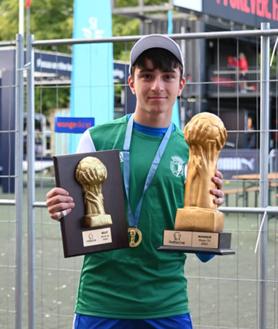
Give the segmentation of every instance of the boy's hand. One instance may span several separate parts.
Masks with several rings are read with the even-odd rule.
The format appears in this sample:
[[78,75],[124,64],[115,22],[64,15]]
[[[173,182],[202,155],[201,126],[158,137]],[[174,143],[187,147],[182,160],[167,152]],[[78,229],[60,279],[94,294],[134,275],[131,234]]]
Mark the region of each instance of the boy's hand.
[[65,189],[57,187],[56,187],[52,189],[46,194],[46,202],[48,209],[49,214],[51,218],[55,220],[59,220],[67,215],[71,212],[75,205],[73,199]]
[[214,201],[213,199],[214,203],[218,206],[221,206],[224,202],[224,193],[222,187],[223,189],[223,176],[221,172],[217,170],[214,177],[213,176],[212,180],[216,186],[216,188],[210,190],[210,193],[215,196]]

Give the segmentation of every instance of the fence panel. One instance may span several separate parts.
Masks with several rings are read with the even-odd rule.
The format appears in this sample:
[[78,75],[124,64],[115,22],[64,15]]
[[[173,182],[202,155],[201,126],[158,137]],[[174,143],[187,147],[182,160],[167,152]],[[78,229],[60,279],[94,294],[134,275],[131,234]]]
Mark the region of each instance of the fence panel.
[[[261,36],[267,33],[253,30],[228,33],[211,33],[174,35],[188,55],[193,44],[203,39],[210,66],[201,81],[187,65],[186,70],[187,85],[180,101],[180,114],[183,126],[199,109],[213,112],[221,117],[228,129],[229,139],[219,163],[225,177],[226,203],[222,208],[225,213],[225,230],[232,233],[232,243],[236,255],[216,258],[204,265],[193,255],[188,255],[185,271],[188,282],[190,307],[195,328],[206,329],[253,329],[278,329],[278,251],[277,190],[278,182],[275,158],[277,152],[278,120],[277,81],[278,71],[277,50],[274,56],[274,63],[270,70],[270,77],[264,83],[270,82],[269,104],[271,113],[270,126],[264,131],[260,124],[264,112],[260,111],[261,61]],[[30,182],[30,173],[26,172],[28,161],[24,161],[24,204],[23,217],[24,257],[20,270],[27,273],[23,278],[21,298],[23,302],[23,327],[38,329],[70,328],[73,316],[75,299],[82,257],[64,259],[63,254],[59,224],[50,220],[44,204],[46,192],[55,185],[53,167],[49,155],[66,153],[68,148],[68,135],[54,133],[54,115],[69,115],[68,104],[70,93],[70,75],[60,73],[58,69],[64,50],[71,52],[71,46],[79,41],[66,40],[54,41],[31,41],[34,48],[34,70],[31,77],[34,83],[35,104],[29,100],[27,112],[35,109],[38,122],[30,137],[33,145],[23,138],[25,147],[33,147],[34,163],[28,165],[33,169],[34,181]],[[17,328],[15,321],[18,308],[15,291],[16,279],[16,219],[15,194],[2,191],[0,202],[1,206],[0,223],[1,227],[0,288],[4,297],[0,303],[0,328]],[[122,69],[125,75],[128,67],[114,58],[114,91],[115,118],[129,113],[131,101],[125,78],[116,78],[115,74]],[[256,53],[246,75],[240,76],[239,68],[232,66],[231,59],[227,60],[224,49],[229,46],[236,59],[245,50],[242,38],[248,37]],[[264,165],[273,175],[267,182],[267,187],[262,189],[262,178],[259,174],[262,143],[262,132],[266,132],[270,143]],[[112,44],[124,43],[127,53],[131,48],[132,42],[136,37],[125,38],[111,38]],[[46,73],[44,66],[47,61],[44,56],[46,47],[50,49],[54,71]],[[262,220],[267,218],[267,231],[261,233],[265,240],[257,245]],[[0,86],[2,96],[16,86],[10,84],[10,89]],[[268,204],[262,204],[262,194],[267,190]],[[30,227],[30,208],[33,213],[33,227]],[[1,179],[13,180],[13,175],[9,174]],[[27,201],[26,195],[33,196],[35,200]],[[27,90],[30,90],[31,80],[27,80]],[[95,62],[87,69],[93,72]],[[7,133],[1,126],[1,135]],[[7,199],[15,201],[5,205]],[[14,130],[10,125],[8,135]],[[273,38],[278,34],[271,31]],[[263,210],[269,211],[267,217]],[[271,47],[275,44],[271,38]],[[85,42],[93,44],[95,40]],[[50,114],[45,117],[46,110]]]

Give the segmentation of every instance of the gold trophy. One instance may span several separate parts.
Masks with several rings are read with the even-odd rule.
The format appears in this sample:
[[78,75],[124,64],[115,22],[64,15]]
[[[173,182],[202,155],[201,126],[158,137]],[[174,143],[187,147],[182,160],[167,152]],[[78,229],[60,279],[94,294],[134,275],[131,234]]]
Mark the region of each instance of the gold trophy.
[[65,189],[74,200],[75,206],[72,210],[66,217],[61,219],[60,223],[62,240],[65,257],[84,255],[91,253],[130,247],[127,233],[128,229],[125,210],[124,193],[122,181],[122,176],[120,164],[119,150],[105,150],[103,151],[70,154],[68,155],[58,155],[53,157],[56,183],[57,186]]
[[107,170],[104,164],[97,158],[88,156],[79,161],[78,165],[76,169],[75,174],[76,179],[82,187],[84,193],[83,198],[85,205],[86,213],[84,217],[84,221],[83,226],[87,228],[93,228],[105,226],[112,225],[112,219],[110,215],[105,213],[104,204],[104,200],[102,192],[102,186],[104,182],[107,178]]
[[201,251],[219,254],[231,254],[235,252],[230,249],[231,243],[231,233],[223,233],[224,223],[224,214],[217,209],[217,205],[213,202],[214,196],[210,194],[210,189],[215,188],[215,186],[211,179],[215,175],[219,154],[225,143],[227,138],[227,132],[223,123],[219,117],[211,113],[203,112],[194,116],[184,128],[184,135],[189,147],[189,158],[187,170],[187,177],[185,187],[185,191],[184,208],[177,209],[175,221],[175,230],[164,230],[163,246],[158,249],[163,250],[183,250],[187,252],[197,252]]

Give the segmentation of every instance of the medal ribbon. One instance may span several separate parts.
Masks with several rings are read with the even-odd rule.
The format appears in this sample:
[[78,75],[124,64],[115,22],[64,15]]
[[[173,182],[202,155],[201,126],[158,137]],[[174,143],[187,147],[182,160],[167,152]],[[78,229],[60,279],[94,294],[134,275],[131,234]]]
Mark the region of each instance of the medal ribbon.
[[124,175],[124,183],[126,195],[128,203],[128,222],[131,227],[137,227],[138,225],[140,215],[142,207],[143,198],[145,193],[150,185],[152,181],[157,169],[165,150],[171,134],[173,128],[173,124],[171,123],[166,132],[162,140],[156,153],[146,178],[142,194],[135,209],[135,213],[133,215],[131,208],[129,198],[129,192],[130,184],[129,186],[130,174],[130,149],[132,133],[134,119],[132,114],[129,119],[127,126],[124,143],[123,150],[123,155],[124,163],[123,167]]

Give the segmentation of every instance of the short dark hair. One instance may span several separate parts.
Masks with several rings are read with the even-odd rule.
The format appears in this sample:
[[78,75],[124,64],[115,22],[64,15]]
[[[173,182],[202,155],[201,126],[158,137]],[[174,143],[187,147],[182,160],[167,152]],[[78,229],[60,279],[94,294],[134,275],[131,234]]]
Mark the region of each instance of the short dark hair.
[[136,60],[131,68],[131,75],[133,76],[135,68],[135,67],[144,68],[146,59],[149,59],[153,64],[155,69],[158,69],[162,71],[167,72],[177,68],[179,68],[181,74],[180,77],[184,76],[183,75],[183,67],[181,63],[179,61],[172,53],[167,50],[160,48],[150,48],[142,53]]

